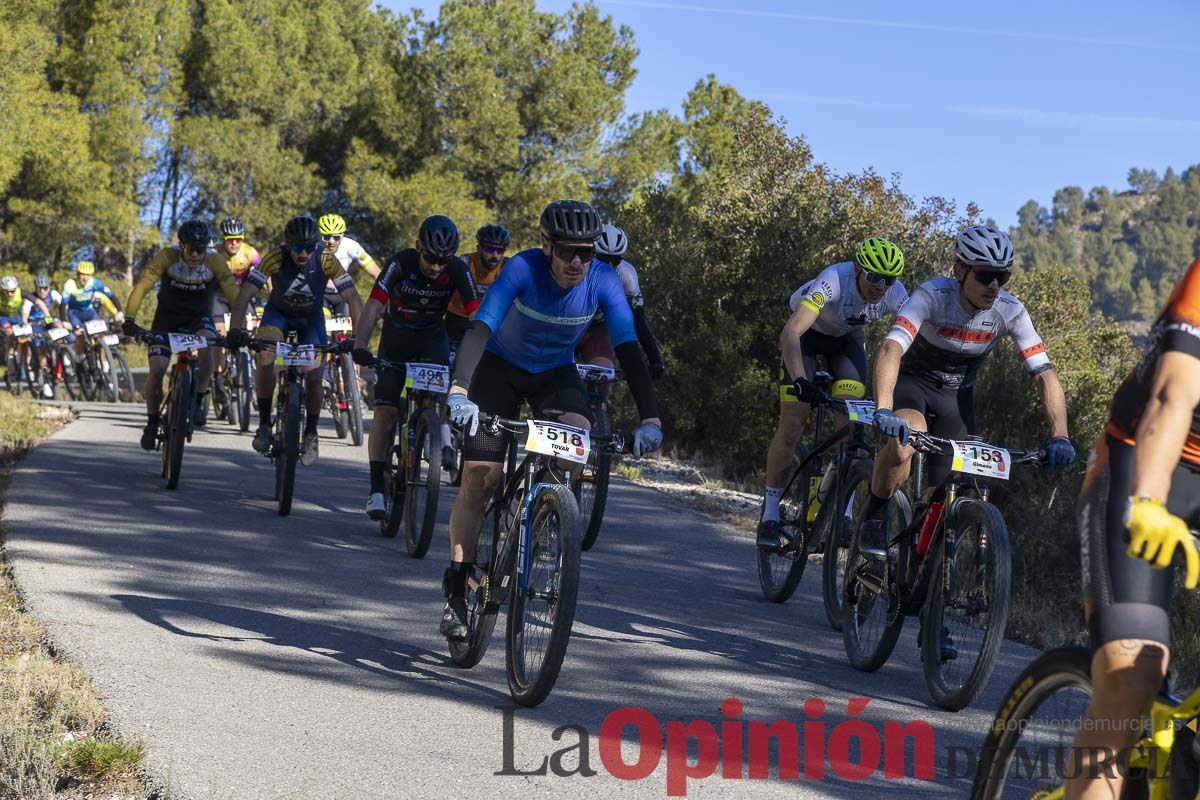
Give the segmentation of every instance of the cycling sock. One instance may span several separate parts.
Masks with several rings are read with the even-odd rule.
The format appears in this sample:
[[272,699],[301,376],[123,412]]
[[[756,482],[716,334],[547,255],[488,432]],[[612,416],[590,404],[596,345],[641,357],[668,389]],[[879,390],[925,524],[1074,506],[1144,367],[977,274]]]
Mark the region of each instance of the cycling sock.
[[383,492],[383,484],[384,472],[386,464],[384,461],[377,461],[369,460],[370,476],[370,494]]
[[449,423],[442,423],[441,428],[441,434],[443,446],[448,446],[451,442],[451,433]]
[[769,486],[765,488],[764,505],[762,516],[762,521],[779,521],[780,517],[779,506],[781,497],[784,489]]
[[260,427],[269,428],[271,424],[271,410],[272,398],[256,398],[257,407],[260,417]]
[[305,421],[304,433],[306,435],[317,432],[319,418],[315,416],[308,416]]
[[881,512],[886,506],[890,498],[884,498],[878,497],[872,490],[869,495],[865,511],[864,519],[868,519],[882,516]]

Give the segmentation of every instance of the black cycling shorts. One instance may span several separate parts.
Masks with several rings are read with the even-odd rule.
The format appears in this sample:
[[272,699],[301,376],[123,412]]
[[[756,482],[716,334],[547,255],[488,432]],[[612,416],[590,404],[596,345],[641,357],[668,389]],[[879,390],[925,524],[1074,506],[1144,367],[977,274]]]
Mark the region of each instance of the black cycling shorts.
[[[1085,599],[1091,609],[1088,626],[1093,648],[1122,639],[1143,639],[1169,645],[1170,631],[1169,617],[1174,589],[1175,566],[1157,569],[1141,559],[1129,556],[1125,520],[1126,509],[1132,488],[1134,447],[1109,435],[1103,435],[1090,457],[1078,508],[1082,573]],[[1200,475],[1181,461],[1173,473],[1166,505],[1170,512],[1183,519],[1193,528],[1200,527]]]
[[[834,396],[864,397],[868,370],[862,330],[853,331],[841,336],[831,336],[810,328],[800,338],[804,368],[810,380],[817,370],[817,356],[823,357],[826,367],[832,376],[834,384],[833,392]],[[785,367],[780,368],[780,403],[798,403],[795,386]]]
[[[938,437],[957,440],[974,433],[975,425],[973,385],[948,386],[929,381],[912,374],[901,372],[897,380],[893,395],[894,410],[910,409],[918,411],[925,417],[929,433]],[[949,474],[952,457],[939,455],[930,458],[930,485],[936,485],[942,482]]]
[[[511,364],[492,351],[485,351],[473,375],[469,392],[470,399],[478,405],[481,412],[513,419],[518,418],[522,401],[527,401],[536,416],[546,409],[578,414],[592,421],[590,400],[574,363],[538,373],[529,373]],[[484,432],[482,427],[472,436],[467,436],[464,445],[464,461],[504,462],[507,439],[504,433],[494,436]]]
[[[178,313],[159,305],[152,321],[150,330],[156,333],[192,333],[205,332],[215,336],[215,328],[212,316],[208,314],[202,314],[198,315],[192,312]],[[168,344],[150,344],[148,348],[148,357],[163,357],[170,358],[172,354]]]
[[[450,365],[449,346],[445,330],[440,326],[414,330],[392,328],[385,325],[380,342],[378,355],[382,359],[395,362],[411,362]],[[401,403],[401,394],[406,381],[406,374],[403,370],[379,368],[378,372],[373,405],[399,407]]]

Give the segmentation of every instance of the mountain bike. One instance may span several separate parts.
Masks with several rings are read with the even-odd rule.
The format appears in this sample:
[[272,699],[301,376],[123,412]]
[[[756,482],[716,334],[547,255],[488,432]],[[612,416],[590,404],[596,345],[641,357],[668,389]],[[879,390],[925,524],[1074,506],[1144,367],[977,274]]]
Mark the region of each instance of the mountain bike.
[[[890,528],[894,533],[880,558],[863,551],[860,540],[861,529],[854,535],[846,569],[843,612],[843,640],[849,661],[857,670],[874,671],[888,661],[906,617],[920,614],[919,643],[925,680],[935,705],[955,711],[968,706],[989,679],[1004,635],[1009,605],[1011,560],[1008,530],[998,509],[988,501],[990,488],[982,479],[1007,479],[1014,465],[1045,462],[1045,450],[1005,450],[977,439],[952,441],[914,430],[908,443],[917,451],[912,485],[914,497],[923,498],[911,523]],[[951,471],[943,482],[927,491],[924,485],[925,455],[952,455]]]
[[[357,371],[351,358],[345,353],[334,351],[329,354],[323,379],[325,403],[329,409],[338,439],[345,439],[348,433],[355,447],[363,443],[363,406]],[[353,328],[352,320],[348,317],[334,317],[326,320],[326,329],[332,342],[339,343],[352,334]]]
[[[507,419],[481,413],[479,424],[494,435],[508,432],[505,478],[498,485],[484,517],[476,558],[467,581],[468,641],[448,643],[454,664],[468,668],[477,665],[486,652],[500,607],[508,604],[506,635],[506,674],[511,698],[521,706],[535,707],[549,695],[557,679],[567,649],[576,606],[581,560],[580,538],[583,525],[564,463],[586,464],[591,449],[602,448],[614,456],[625,449],[625,436],[619,433],[590,436],[588,431],[552,421]],[[517,441],[513,435],[524,436],[525,457],[517,464]],[[559,416],[561,412],[546,411],[545,416]]]
[[[224,419],[244,433],[248,431],[254,406],[255,392],[254,386],[255,362],[246,349],[224,350],[225,368],[214,374],[214,390],[212,394],[214,411],[218,419]],[[257,319],[249,312],[246,316],[246,331],[252,331],[256,326]],[[227,312],[225,316],[225,329],[229,330],[230,316]]]
[[76,355],[71,343],[72,334],[68,323],[64,322],[62,327],[52,327],[47,329],[48,347],[51,366],[52,380],[55,386],[62,386],[71,400],[78,400],[82,399],[78,385],[74,378]]
[[33,323],[10,326],[6,329],[8,334],[5,378],[6,388],[14,395],[20,395],[26,388],[31,396],[40,396],[44,378],[40,365],[40,342],[44,341],[40,332]]
[[164,333],[141,331],[131,338],[138,342],[154,345],[168,345],[176,360],[168,371],[169,383],[160,404],[158,431],[156,435],[156,447],[162,454],[162,477],[166,479],[168,490],[177,488],[181,474],[184,447],[194,434],[194,417],[198,396],[197,358],[199,350],[206,349],[211,343],[219,346],[224,344],[224,338],[202,334]]
[[1082,753],[1072,750],[1072,740],[1081,723],[1092,696],[1091,650],[1073,646],[1045,652],[1026,668],[1006,693],[982,747],[970,797],[974,800],[1000,800],[1004,798],[1036,798],[1040,800],[1060,800],[1064,797],[1063,780],[1088,768],[1118,770],[1127,777],[1120,797],[1124,799],[1169,800],[1196,798],[1200,789],[1200,742],[1194,730],[1200,717],[1200,687],[1182,699],[1171,693],[1166,682],[1141,722],[1141,735],[1131,747],[1121,751],[1118,763],[1092,766],[1082,761]]
[[[406,543],[409,556],[422,559],[429,549],[436,522],[442,473],[442,404],[449,388],[450,372],[448,367],[440,364],[396,362],[375,358],[375,368],[406,372],[403,395],[407,400],[407,415],[391,432],[392,441],[384,476],[384,493],[387,514],[380,522],[380,535],[394,538],[403,522],[406,532]],[[399,442],[395,439],[397,426],[400,431]]]
[[[96,319],[86,321],[82,327],[74,329],[77,336],[82,336],[84,340],[84,351],[82,355],[77,354],[74,363],[74,377],[81,398],[90,401],[102,400],[115,403],[120,395],[115,368],[116,360],[112,353],[112,347],[120,342],[119,334],[110,333],[107,321]],[[132,376],[129,383],[132,387]]]
[[[606,503],[613,457],[601,449],[593,449],[591,458],[580,473],[574,485],[574,491],[584,523],[584,531],[581,542],[581,549],[587,551],[594,545],[602,524]],[[619,370],[609,367],[587,364],[577,364],[577,369],[588,393],[594,419],[592,430],[594,436],[608,434],[610,427],[608,412],[608,389],[619,377]]]
[[288,341],[251,340],[249,347],[256,352],[271,351],[276,352],[276,364],[284,367],[277,385],[273,433],[270,447],[264,455],[272,461],[275,468],[274,498],[277,503],[278,516],[289,516],[293,501],[296,467],[301,454],[301,439],[305,418],[305,370],[316,363],[317,356],[335,349],[337,345],[296,344],[293,331],[288,333]]

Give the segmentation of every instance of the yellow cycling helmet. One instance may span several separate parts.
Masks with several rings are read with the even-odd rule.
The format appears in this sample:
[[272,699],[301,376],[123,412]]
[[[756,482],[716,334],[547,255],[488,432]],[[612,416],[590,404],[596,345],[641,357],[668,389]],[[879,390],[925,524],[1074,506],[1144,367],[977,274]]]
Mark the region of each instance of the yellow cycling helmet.
[[873,273],[890,277],[897,277],[903,273],[904,263],[904,257],[900,249],[893,243],[886,239],[879,237],[872,237],[863,241],[858,247],[854,255],[854,263],[863,269]]
[[319,232],[323,236],[331,236],[344,234],[346,230],[346,225],[345,220],[339,215],[330,213],[321,216],[318,221]]
[[77,263],[77,273],[80,275],[93,275],[95,272],[95,265],[90,261],[84,260]]

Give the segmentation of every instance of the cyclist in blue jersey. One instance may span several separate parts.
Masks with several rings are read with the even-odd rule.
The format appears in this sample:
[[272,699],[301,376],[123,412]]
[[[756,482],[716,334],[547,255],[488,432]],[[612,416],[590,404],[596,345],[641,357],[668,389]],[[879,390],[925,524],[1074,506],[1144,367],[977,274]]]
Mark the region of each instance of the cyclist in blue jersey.
[[661,447],[662,431],[649,370],[638,344],[633,315],[617,273],[605,263],[594,262],[595,241],[603,229],[599,215],[589,204],[567,200],[551,203],[540,216],[541,247],[524,251],[511,258],[479,307],[459,349],[447,404],[452,421],[466,432],[462,485],[450,517],[451,562],[443,578],[443,591],[447,598],[439,629],[449,640],[462,641],[468,634],[465,598],[468,568],[475,558],[477,541],[486,504],[503,473],[505,439],[477,429],[479,412],[515,418],[523,400],[528,402],[535,415],[550,407],[568,412],[559,418],[564,424],[590,429],[590,402],[573,360],[576,346],[598,310],[603,311],[613,345],[638,409],[641,423],[633,432],[632,451],[636,457]]
[[[73,329],[81,329],[86,322],[101,319],[97,304],[109,311],[116,323],[120,324],[124,321],[119,302],[111,289],[95,276],[95,265],[90,261],[85,260],[78,263],[76,269],[78,279],[69,279],[65,285],[61,297],[62,301],[60,317],[68,321]],[[75,343],[75,351],[82,357],[86,337],[79,336]]]

